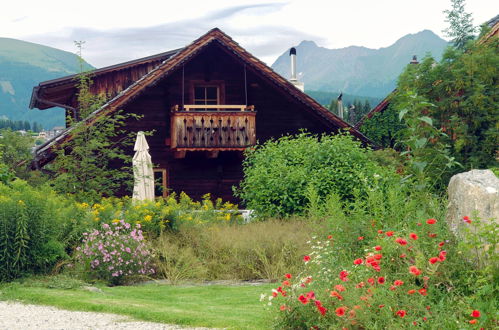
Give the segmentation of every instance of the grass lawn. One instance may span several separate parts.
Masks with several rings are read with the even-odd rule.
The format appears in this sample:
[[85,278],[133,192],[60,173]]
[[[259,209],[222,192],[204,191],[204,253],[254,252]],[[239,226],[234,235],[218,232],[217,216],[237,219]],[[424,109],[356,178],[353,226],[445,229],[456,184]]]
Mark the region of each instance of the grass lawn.
[[261,293],[268,293],[274,285],[268,284],[254,286],[250,285],[236,286],[211,285],[179,286],[152,284],[133,286],[105,287],[99,287],[103,292],[92,292],[79,288],[67,289],[42,285],[35,281],[0,285],[0,300],[18,300],[27,303],[56,306],[62,309],[84,311],[103,312],[127,315],[139,320],[158,322],[188,326],[219,327],[234,329],[268,329],[270,317],[259,298]]

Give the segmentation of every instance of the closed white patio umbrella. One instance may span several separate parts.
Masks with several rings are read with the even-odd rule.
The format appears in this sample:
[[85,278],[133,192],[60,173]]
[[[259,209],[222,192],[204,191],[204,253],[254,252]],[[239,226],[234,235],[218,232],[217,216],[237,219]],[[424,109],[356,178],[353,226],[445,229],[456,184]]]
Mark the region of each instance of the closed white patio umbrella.
[[133,159],[134,186],[133,193],[133,200],[154,200],[154,175],[152,165],[151,157],[148,151],[149,147],[144,134],[141,130],[138,133],[134,148],[135,153]]

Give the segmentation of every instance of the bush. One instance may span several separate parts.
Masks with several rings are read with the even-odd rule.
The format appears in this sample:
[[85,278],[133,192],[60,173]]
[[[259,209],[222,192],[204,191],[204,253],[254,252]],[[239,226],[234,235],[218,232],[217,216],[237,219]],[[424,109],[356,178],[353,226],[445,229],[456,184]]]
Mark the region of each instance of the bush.
[[368,150],[364,148],[349,135],[324,135],[320,137],[304,133],[294,136],[287,136],[275,141],[268,141],[264,144],[246,152],[246,159],[243,164],[244,168],[244,179],[236,193],[245,203],[247,207],[256,211],[259,216],[288,216],[292,214],[304,214],[308,201],[307,194],[310,187],[316,191],[319,197],[323,199],[331,193],[335,193],[345,200],[352,199],[356,195],[365,195],[370,189],[382,189],[387,182],[394,179],[394,176],[370,159]]
[[83,239],[82,246],[77,248],[79,252],[76,257],[77,261],[83,265],[84,274],[90,278],[102,280],[114,285],[121,284],[135,276],[153,274],[154,270],[151,265],[149,260],[150,254],[145,244],[140,224],[133,226],[122,220],[111,225],[103,223],[100,230],[95,230],[89,233],[83,233]]
[[0,183],[0,265],[0,281],[4,281],[30,274],[41,274],[46,273],[52,269],[58,261],[65,259],[79,239],[84,227],[84,220],[75,208],[72,201],[56,195],[51,189],[46,187],[38,188],[33,188],[21,180],[15,180],[8,186]]
[[214,204],[211,200],[209,194],[205,195],[202,201],[195,202],[183,192],[179,196],[172,194],[165,199],[161,198],[154,201],[134,201],[128,197],[122,198],[103,198],[100,203],[97,203],[92,206],[86,203],[78,203],[79,208],[85,210],[98,229],[102,223],[110,224],[119,222],[123,220],[131,224],[140,224],[147,237],[152,239],[160,236],[160,234],[166,230],[177,230],[181,224],[187,224],[200,225],[210,223],[228,222],[231,223],[238,222],[242,220],[241,216],[237,214],[237,206],[228,202],[223,203],[221,199],[217,199]]

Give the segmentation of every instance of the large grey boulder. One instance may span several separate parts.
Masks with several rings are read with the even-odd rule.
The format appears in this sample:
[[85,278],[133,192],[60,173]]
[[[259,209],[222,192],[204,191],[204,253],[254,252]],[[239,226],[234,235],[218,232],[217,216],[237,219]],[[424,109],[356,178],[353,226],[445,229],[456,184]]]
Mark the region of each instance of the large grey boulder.
[[460,233],[460,228],[466,224],[463,220],[464,215],[472,218],[477,216],[484,222],[496,221],[497,224],[499,220],[499,180],[491,170],[472,170],[471,171],[458,174],[453,176],[449,182],[448,191],[448,195],[449,201],[446,220],[456,234]]
[[[458,237],[460,242],[467,246],[468,258],[479,268],[484,268],[497,262],[497,253],[499,253],[499,245],[496,245],[499,228],[499,180],[491,170],[473,170],[468,172],[458,174],[452,177],[449,183],[448,190],[449,201],[446,220],[454,234]],[[466,216],[470,219],[466,221],[462,220]]]

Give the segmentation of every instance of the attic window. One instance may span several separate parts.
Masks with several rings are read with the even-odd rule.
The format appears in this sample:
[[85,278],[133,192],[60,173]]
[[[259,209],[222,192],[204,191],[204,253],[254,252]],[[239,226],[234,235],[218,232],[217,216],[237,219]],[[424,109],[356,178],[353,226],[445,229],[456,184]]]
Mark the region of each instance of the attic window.
[[194,85],[194,95],[193,100],[195,105],[215,105],[220,104],[220,91],[218,86],[214,85]]

